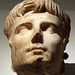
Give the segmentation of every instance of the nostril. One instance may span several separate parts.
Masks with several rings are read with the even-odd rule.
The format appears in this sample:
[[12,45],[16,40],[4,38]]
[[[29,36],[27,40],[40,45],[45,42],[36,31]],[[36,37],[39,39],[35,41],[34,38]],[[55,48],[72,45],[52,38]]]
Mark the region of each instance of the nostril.
[[32,39],[32,43],[43,43],[43,37],[40,33],[36,33],[34,37]]
[[41,34],[39,33],[37,33],[36,32],[35,37],[37,37]]
[[41,62],[43,58],[38,58],[37,61],[40,62]]

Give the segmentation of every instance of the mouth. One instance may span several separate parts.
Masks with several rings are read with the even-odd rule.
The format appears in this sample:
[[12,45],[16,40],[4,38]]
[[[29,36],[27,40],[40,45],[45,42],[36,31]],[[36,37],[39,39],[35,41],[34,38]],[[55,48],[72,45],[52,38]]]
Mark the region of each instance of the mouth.
[[39,50],[43,50],[45,52],[48,50],[45,48],[39,47],[35,47],[33,48],[29,51]]
[[27,52],[33,52],[35,54],[33,55],[38,55],[42,53],[47,51],[47,49],[42,47],[34,47],[32,48],[27,50]]
[[27,50],[27,52],[33,55],[43,55],[43,53],[47,51],[47,49],[42,47],[34,47],[32,48]]

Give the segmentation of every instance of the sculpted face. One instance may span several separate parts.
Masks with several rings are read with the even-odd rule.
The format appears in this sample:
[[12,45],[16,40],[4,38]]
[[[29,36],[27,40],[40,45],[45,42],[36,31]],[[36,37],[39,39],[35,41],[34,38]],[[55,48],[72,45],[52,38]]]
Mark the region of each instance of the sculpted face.
[[17,17],[13,24],[12,29],[12,33],[9,40],[11,47],[12,64],[14,67],[17,66],[31,64],[38,62],[38,63],[41,62],[53,62],[51,63],[57,62],[57,66],[62,60],[63,48],[63,34],[62,23],[59,19],[59,18],[53,15],[48,13],[49,12],[45,12],[43,13],[33,13],[25,14],[25,15],[21,17]]

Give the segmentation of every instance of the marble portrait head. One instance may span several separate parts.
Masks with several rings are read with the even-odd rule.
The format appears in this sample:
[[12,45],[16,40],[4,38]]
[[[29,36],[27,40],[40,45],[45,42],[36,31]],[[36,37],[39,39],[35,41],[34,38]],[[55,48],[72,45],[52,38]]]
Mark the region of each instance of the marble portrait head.
[[70,28],[70,19],[69,17],[54,1],[50,0],[24,0],[24,1],[16,5],[10,12],[6,19],[4,28],[4,32],[8,39],[10,47],[11,47],[11,51],[12,67],[14,71],[18,73],[18,75],[60,75],[62,68],[64,53],[65,48],[69,40]]

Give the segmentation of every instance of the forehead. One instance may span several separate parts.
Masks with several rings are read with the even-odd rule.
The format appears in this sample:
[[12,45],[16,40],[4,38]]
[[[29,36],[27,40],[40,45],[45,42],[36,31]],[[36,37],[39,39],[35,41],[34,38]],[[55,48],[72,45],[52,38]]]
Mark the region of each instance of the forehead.
[[36,24],[36,23],[49,22],[53,23],[57,25],[60,25],[61,22],[59,18],[58,17],[51,14],[47,12],[43,13],[33,13],[25,14],[25,15],[21,17],[17,17],[13,24],[15,25],[19,25],[26,22],[30,22]]

